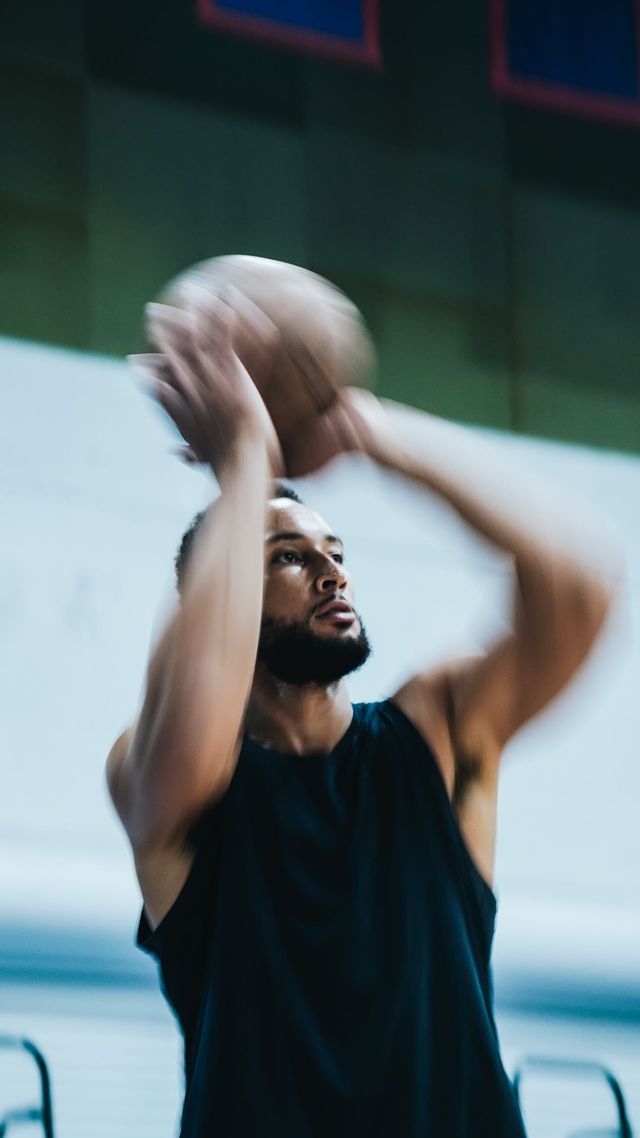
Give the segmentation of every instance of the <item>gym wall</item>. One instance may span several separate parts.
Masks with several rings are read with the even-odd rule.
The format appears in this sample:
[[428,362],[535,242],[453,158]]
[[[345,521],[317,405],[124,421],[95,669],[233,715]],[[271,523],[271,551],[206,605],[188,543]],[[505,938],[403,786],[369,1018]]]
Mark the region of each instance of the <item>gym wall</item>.
[[633,130],[500,105],[489,90],[488,18],[484,5],[457,0],[403,0],[382,6],[383,72],[358,70],[211,33],[198,26],[190,3],[115,0],[109,5],[9,1],[4,7],[0,67],[0,333],[120,355],[137,345],[142,305],[172,273],[198,258],[243,250],[300,262],[333,277],[361,303],[380,347],[380,390],[447,416],[503,429],[625,450],[640,451],[639,323],[640,203],[639,135]]

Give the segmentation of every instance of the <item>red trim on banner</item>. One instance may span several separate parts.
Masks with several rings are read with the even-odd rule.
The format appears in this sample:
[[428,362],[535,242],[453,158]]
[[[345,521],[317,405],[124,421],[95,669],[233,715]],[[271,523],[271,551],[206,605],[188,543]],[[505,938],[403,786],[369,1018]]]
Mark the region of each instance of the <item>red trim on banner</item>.
[[635,5],[636,29],[636,51],[637,69],[636,73],[638,81],[638,86],[637,95],[640,102],[640,0],[636,0]]
[[[611,97],[583,94],[561,85],[547,82],[516,78],[510,74],[507,53],[507,0],[491,0],[490,9],[491,77],[492,89],[497,96],[512,101],[558,111],[562,113],[594,118],[622,125],[640,125],[640,91],[637,103]],[[640,0],[636,0],[636,33],[638,49],[638,73],[640,76]]]
[[196,9],[200,22],[207,26],[226,33],[236,34],[298,51],[347,63],[366,66],[377,69],[382,67],[378,28],[378,0],[362,0],[363,39],[356,43],[321,33],[285,28],[265,18],[227,12],[219,9],[215,0],[196,0]]

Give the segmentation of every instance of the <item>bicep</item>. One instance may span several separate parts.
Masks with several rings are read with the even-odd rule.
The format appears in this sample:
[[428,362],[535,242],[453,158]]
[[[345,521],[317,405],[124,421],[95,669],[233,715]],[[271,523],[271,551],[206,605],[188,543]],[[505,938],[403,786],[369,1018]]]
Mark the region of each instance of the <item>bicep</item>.
[[[144,701],[136,724],[118,738],[107,760],[106,777],[111,798],[135,852],[179,849],[195,820],[207,805],[224,795],[233,775],[242,739],[238,736],[233,745],[221,745],[219,737],[228,735],[221,723],[219,731],[210,723],[206,732],[198,731],[198,714],[188,715],[188,696],[166,690],[172,685],[164,682],[171,663],[156,653],[151,662]],[[186,681],[177,687],[189,689]]]
[[485,654],[452,671],[450,679],[454,726],[457,749],[480,760],[497,759],[508,741],[523,725],[546,707],[569,683],[591,650],[606,616],[608,607],[604,595],[575,588],[557,597],[538,598],[525,605],[519,589],[516,598],[512,631],[493,645]]
[[[177,840],[165,846],[139,846],[132,840],[136,871],[146,914],[151,929],[155,929],[172,907],[182,890],[189,875],[193,861],[193,853],[184,840]],[[129,829],[128,823],[131,807],[132,792],[128,762],[136,727],[131,727],[116,740],[107,759],[105,774],[110,796],[127,833]]]

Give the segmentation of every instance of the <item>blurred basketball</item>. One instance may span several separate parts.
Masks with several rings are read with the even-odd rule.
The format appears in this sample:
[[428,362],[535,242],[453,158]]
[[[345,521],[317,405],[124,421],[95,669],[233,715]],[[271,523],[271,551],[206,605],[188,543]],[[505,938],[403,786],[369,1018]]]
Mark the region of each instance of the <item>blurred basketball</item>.
[[278,329],[280,337],[272,362],[267,370],[252,367],[252,346],[250,333],[243,334],[242,319],[238,320],[234,341],[234,349],[250,373],[266,404],[279,437],[283,440],[307,419],[327,409],[342,385],[371,386],[375,352],[372,340],[359,311],[343,292],[319,275],[295,265],[248,255],[230,255],[200,262],[173,279],[160,297],[161,302],[182,307],[192,306],[195,287],[233,302],[233,289],[244,294],[268,316]]

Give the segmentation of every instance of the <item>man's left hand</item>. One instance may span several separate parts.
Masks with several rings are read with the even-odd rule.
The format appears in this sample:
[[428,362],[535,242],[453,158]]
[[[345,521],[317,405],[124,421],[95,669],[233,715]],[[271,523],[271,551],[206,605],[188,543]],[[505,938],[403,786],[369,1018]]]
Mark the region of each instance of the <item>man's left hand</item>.
[[368,391],[351,386],[340,390],[332,404],[325,412],[307,420],[281,442],[286,472],[291,477],[300,477],[319,469],[338,456],[347,453],[363,453],[374,457],[382,439],[389,433],[387,416],[379,401]]

